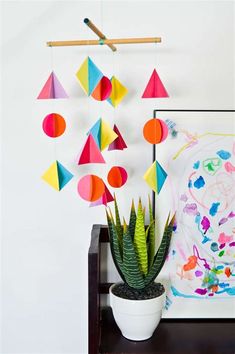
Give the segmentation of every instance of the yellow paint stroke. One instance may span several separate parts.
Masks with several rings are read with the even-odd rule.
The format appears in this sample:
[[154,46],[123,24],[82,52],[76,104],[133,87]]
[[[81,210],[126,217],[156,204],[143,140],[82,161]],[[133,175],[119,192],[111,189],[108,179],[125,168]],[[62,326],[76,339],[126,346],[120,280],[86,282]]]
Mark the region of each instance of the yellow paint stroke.
[[[190,133],[191,140],[186,144],[174,155],[172,159],[174,160],[179,157],[180,154],[185,150],[190,147],[190,145],[197,142],[198,140],[199,139],[204,137],[208,135],[217,136],[231,137],[235,137],[235,134],[231,134],[215,133],[208,132],[201,135],[191,135]],[[188,132],[187,135],[189,136]]]

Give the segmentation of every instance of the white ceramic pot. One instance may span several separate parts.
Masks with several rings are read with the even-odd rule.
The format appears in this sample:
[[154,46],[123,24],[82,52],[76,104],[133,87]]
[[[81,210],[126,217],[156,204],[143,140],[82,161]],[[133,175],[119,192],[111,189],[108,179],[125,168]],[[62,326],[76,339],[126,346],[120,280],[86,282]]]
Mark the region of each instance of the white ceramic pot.
[[124,299],[117,296],[113,294],[112,289],[117,284],[113,284],[109,289],[110,299],[110,303],[113,313],[114,318],[117,324],[121,331],[123,336],[130,340],[136,341],[140,341],[148,339],[152,336],[154,331],[158,325],[161,318],[162,313],[162,309],[165,304],[166,295],[165,292],[160,296],[152,299],[144,300],[134,300]]

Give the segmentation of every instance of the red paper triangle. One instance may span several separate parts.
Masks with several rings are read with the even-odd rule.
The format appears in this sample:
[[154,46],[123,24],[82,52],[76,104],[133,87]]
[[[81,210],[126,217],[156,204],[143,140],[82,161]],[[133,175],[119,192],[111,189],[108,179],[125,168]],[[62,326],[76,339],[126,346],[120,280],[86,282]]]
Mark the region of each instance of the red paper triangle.
[[77,163],[78,165],[92,163],[105,163],[105,161],[93,137],[90,133],[89,135],[84,146],[80,155],[78,159],[77,158]]
[[108,149],[109,151],[114,150],[122,150],[126,148],[127,148],[127,146],[119,130],[115,124],[114,123],[113,131],[119,136],[109,145]]
[[154,69],[149,81],[142,96],[142,98],[160,98],[169,97],[169,96],[158,74],[156,70],[157,69]]

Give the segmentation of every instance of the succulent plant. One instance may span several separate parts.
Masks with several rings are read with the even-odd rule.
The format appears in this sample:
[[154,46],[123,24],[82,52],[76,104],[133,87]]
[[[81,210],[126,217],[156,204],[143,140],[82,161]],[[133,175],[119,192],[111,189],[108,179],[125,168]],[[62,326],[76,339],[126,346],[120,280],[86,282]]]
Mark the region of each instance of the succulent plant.
[[145,227],[145,210],[143,209],[141,199],[139,199],[138,207],[136,213],[133,200],[130,213],[129,225],[123,218],[123,225],[121,221],[116,197],[114,201],[115,211],[115,221],[110,209],[106,211],[109,233],[112,256],[116,267],[124,283],[125,283],[131,288],[138,290],[145,289],[154,282],[155,279],[160,272],[163,266],[167,256],[170,244],[172,234],[175,215],[170,219],[170,215],[168,215],[160,245],[156,253],[155,252],[155,219],[154,221],[150,199],[149,197],[149,225]]

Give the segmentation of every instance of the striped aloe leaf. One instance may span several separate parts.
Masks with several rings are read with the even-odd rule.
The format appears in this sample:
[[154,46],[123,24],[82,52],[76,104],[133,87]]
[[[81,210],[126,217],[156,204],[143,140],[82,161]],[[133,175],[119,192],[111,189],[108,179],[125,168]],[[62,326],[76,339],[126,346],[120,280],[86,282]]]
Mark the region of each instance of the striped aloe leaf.
[[150,197],[148,197],[149,205],[149,237],[148,254],[148,260],[149,270],[151,266],[152,266],[155,254],[155,223],[153,217],[152,208],[151,204]]
[[150,269],[148,274],[145,279],[145,284],[146,286],[150,284],[157,276],[160,272],[164,264],[169,248],[172,233],[174,220],[174,215],[170,222],[168,225],[169,217],[169,215],[165,226],[163,235],[161,243],[159,248],[154,258],[153,263]]
[[143,276],[140,271],[138,261],[129,231],[126,224],[124,219],[123,247],[123,267],[125,278],[126,281],[129,286],[136,289],[141,289],[145,287],[145,284]]
[[137,215],[135,229],[134,240],[134,244],[140,269],[143,275],[146,276],[148,271],[148,261],[147,246],[145,233],[145,229],[144,216],[142,208],[141,200],[139,200]]
[[118,205],[117,206],[116,196],[114,196],[115,215],[116,223],[116,228],[119,241],[119,246],[122,253],[122,243],[123,233],[123,229],[121,223],[119,212]]
[[113,259],[118,272],[124,282],[125,282],[125,278],[123,272],[124,274],[123,268],[123,264],[122,257],[120,252],[119,243],[118,237],[115,224],[111,213],[111,211],[109,216],[107,209],[106,211],[107,221],[108,225],[110,242],[110,245],[112,256]]
[[131,210],[130,214],[129,225],[128,229],[132,240],[134,239],[135,228],[136,222],[136,213],[135,211],[134,200],[132,200]]

